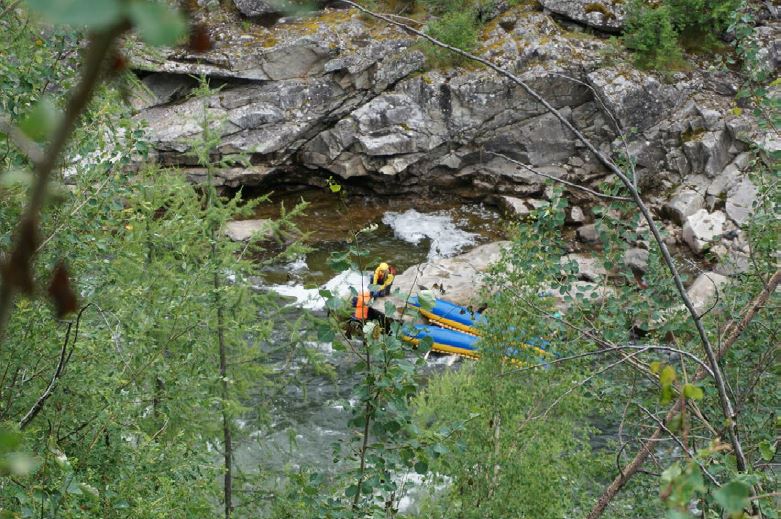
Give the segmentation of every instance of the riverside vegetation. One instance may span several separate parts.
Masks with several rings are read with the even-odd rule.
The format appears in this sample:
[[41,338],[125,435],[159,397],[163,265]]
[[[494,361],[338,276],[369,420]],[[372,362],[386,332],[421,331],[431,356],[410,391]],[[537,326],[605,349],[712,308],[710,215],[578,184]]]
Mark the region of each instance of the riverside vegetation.
[[[426,343],[413,350],[400,339],[400,324],[362,323],[362,342],[346,338],[340,323],[352,311],[345,301],[323,290],[330,316],[291,315],[274,293],[254,289],[263,266],[305,250],[294,225],[305,205],[288,211],[245,244],[224,238],[226,222],[249,215],[267,198],[216,190],[217,178],[226,170],[258,167],[246,153],[224,152],[222,138],[230,122],[208,113],[220,86],[201,76],[186,100],[203,108],[183,160],[206,175],[202,184],[192,185],[178,169],[160,166],[144,127],[125,102],[139,79],[131,74],[120,38],[134,38],[149,47],[177,45],[188,52],[206,52],[213,44],[206,19],[235,13],[232,2],[176,5],[148,0],[31,0],[0,3],[0,391],[0,517],[346,517],[715,518],[778,517],[779,342],[778,301],[779,201],[778,149],[751,148],[747,168],[758,193],[743,229],[751,261],[705,308],[688,308],[682,258],[669,256],[666,229],[659,231],[633,179],[636,165],[632,157],[604,158],[607,173],[590,187],[599,279],[585,284],[575,261],[561,261],[572,250],[565,229],[572,217],[572,187],[549,181],[544,200],[509,228],[510,244],[487,275],[481,299],[489,304],[480,360],[424,378]],[[669,74],[697,65],[698,53],[714,53],[741,78],[735,110],[750,112],[769,137],[778,136],[778,85],[761,66],[754,32],[759,4],[734,0],[633,1],[626,5],[623,41],[634,64]],[[296,374],[271,372],[269,355],[306,356],[308,369],[331,375],[327,362],[296,345],[315,338],[352,357],[360,377],[350,409],[350,440],[321,447],[333,451],[333,467],[287,466],[281,474],[262,464],[250,473],[236,467],[236,443],[248,430],[267,431],[275,419],[268,403]],[[510,4],[432,0],[423,2],[373,2],[364,13],[374,24],[403,23],[429,40],[420,42],[430,68],[473,67],[485,25]],[[346,249],[331,256],[333,270],[370,268],[376,261],[362,244],[374,229],[356,226]],[[524,349],[520,363],[503,359],[508,343],[547,338],[557,356],[544,362]],[[642,275],[625,266],[624,257],[640,242],[648,253]],[[338,198],[348,190],[328,174],[327,184]],[[611,18],[592,6],[586,14]],[[396,17],[374,19],[374,11]]]

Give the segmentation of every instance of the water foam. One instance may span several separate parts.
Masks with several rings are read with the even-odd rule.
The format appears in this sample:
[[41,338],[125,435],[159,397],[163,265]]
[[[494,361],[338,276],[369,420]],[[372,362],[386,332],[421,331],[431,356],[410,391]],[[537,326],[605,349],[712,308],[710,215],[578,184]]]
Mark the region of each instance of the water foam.
[[318,293],[322,289],[330,291],[332,295],[342,298],[350,297],[352,288],[356,290],[367,289],[369,281],[367,276],[355,271],[347,270],[338,274],[319,288],[307,288],[299,283],[271,285],[263,288],[271,290],[282,296],[296,300],[287,305],[314,311],[321,311],[325,309],[326,300]]
[[430,239],[431,243],[428,255],[429,260],[454,256],[465,248],[476,243],[478,235],[458,228],[457,223],[453,221],[452,215],[445,211],[440,211],[432,213],[421,213],[414,209],[409,209],[403,212],[386,212],[381,221],[392,228],[396,237],[415,245],[419,244],[423,239]]

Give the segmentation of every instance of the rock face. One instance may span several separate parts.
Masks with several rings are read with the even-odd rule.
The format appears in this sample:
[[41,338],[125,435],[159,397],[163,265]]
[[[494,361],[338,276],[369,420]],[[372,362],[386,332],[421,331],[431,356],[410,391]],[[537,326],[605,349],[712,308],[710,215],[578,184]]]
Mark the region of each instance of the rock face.
[[[144,86],[131,94],[138,120],[146,126],[152,157],[163,165],[177,167],[195,183],[208,179],[192,157],[191,144],[206,123],[220,135],[212,157],[227,164],[211,181],[225,188],[252,186],[264,188],[280,183],[322,186],[330,176],[353,188],[383,194],[447,194],[491,201],[522,217],[551,200],[545,184],[552,178],[600,189],[608,171],[559,119],[553,116],[519,86],[489,70],[464,67],[429,70],[411,35],[397,28],[368,21],[354,10],[325,9],[314,17],[289,18],[268,29],[253,20],[208,22],[215,48],[199,54],[182,48],[149,50],[131,40],[124,50]],[[630,158],[632,177],[654,212],[670,220],[668,243],[684,241],[698,255],[711,245],[719,256],[736,258],[734,273],[744,268],[747,245],[728,236],[749,220],[757,191],[745,173],[750,161],[747,150],[759,144],[770,152],[781,147],[777,138],[757,128],[751,116],[732,111],[738,78],[734,73],[696,70],[664,77],[632,68],[628,59],[604,61],[605,40],[580,31],[576,37],[562,17],[609,32],[623,27],[624,1],[542,0],[543,12],[524,2],[511,8],[501,1],[481,14],[492,21],[483,28],[477,53],[516,74],[556,108],[566,120],[606,155]],[[566,222],[580,224],[579,240],[594,242],[591,214],[582,211],[596,202],[591,196],[567,188],[572,207]],[[280,9],[271,0],[234,0],[246,18],[263,17]],[[190,98],[195,76],[205,76],[214,90],[201,98]],[[775,21],[762,33],[769,58],[775,64]],[[625,261],[633,270],[643,271],[643,252],[634,252]],[[582,280],[597,279],[603,275],[580,260]],[[648,249],[647,238],[637,238],[629,245]]]
[[720,211],[709,213],[706,209],[701,209],[687,218],[686,222],[683,228],[683,239],[693,252],[700,253],[723,232],[726,217],[724,213]]
[[[214,158],[243,154],[257,167],[274,174],[247,177],[247,182],[263,182],[281,178],[294,182],[320,175],[359,181],[381,193],[389,184],[393,192],[443,188],[470,197],[491,193],[525,199],[542,194],[546,178],[487,152],[501,153],[548,176],[578,180],[600,172],[602,167],[555,117],[516,85],[486,70],[421,71],[424,60],[410,36],[397,28],[368,24],[355,11],[325,11],[317,18],[304,19],[266,29],[258,26],[217,25],[214,30],[215,49],[200,54],[174,49],[151,52],[131,41],[127,48],[132,68],[146,75],[143,81],[163,83],[151,90],[154,95],[139,96],[137,120],[145,122],[156,159],[163,164],[191,169],[190,143],[206,117],[222,136]],[[524,5],[508,10],[484,34],[487,57],[516,71],[587,137],[604,145],[617,137],[610,112],[615,112],[622,128],[651,125],[675,107],[689,87],[665,87],[651,75],[627,69],[599,69],[593,61],[603,43],[599,38],[569,39],[551,18]],[[222,90],[204,98],[183,100],[190,76],[205,75]],[[265,1],[236,0],[249,17],[267,9]],[[243,182],[236,177],[224,186]],[[581,76],[583,84],[567,78]]]
[[623,26],[625,14],[624,2],[613,0],[598,1],[586,0],[540,0],[541,5],[546,9],[570,19],[603,31],[612,32],[620,32]]

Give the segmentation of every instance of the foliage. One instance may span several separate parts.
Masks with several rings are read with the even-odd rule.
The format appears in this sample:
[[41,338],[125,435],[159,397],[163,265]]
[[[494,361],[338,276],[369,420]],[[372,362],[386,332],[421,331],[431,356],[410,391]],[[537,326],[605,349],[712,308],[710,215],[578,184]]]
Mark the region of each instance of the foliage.
[[[35,280],[46,280],[53,271],[62,273],[60,282],[80,300],[78,312],[61,320],[37,293],[17,299],[8,325],[0,335],[0,472],[14,479],[0,478],[0,512],[23,516],[136,517],[187,517],[211,515],[221,496],[216,481],[222,473],[212,450],[220,449],[225,434],[220,419],[237,434],[234,422],[245,415],[249,389],[262,392],[268,384],[259,343],[270,335],[277,298],[251,291],[249,277],[256,274],[257,266],[243,258],[248,246],[228,241],[221,230],[227,220],[251,214],[259,200],[246,204],[239,194],[226,200],[211,200],[177,173],[137,164],[138,173],[128,173],[131,157],[144,158],[147,148],[140,129],[127,117],[117,90],[103,85],[69,140],[65,164],[76,164],[49,186],[49,200],[40,220],[41,243],[33,267]],[[55,126],[64,88],[73,80],[72,61],[60,68],[37,65],[81,44],[79,31],[35,26],[27,33],[28,20],[12,19],[12,29],[2,35],[3,49],[19,49],[19,58],[30,58],[33,67],[10,66],[0,103],[28,134],[44,143]],[[182,33],[181,17],[162,4],[121,3],[119,15],[104,6],[78,19],[94,29],[117,23],[127,15],[150,41],[161,44]],[[12,244],[13,229],[25,204],[30,183],[3,171],[0,192],[0,245],[6,251]],[[52,9],[44,14],[62,24],[94,3],[71,1],[67,13]],[[5,142],[4,168],[26,168],[26,158]],[[195,146],[202,156],[208,156],[209,135]],[[266,416],[258,405],[251,414],[260,427]],[[243,475],[240,483],[254,486],[252,475]],[[39,39],[37,30],[58,37]],[[44,8],[48,2],[30,2],[30,6]],[[142,15],[136,12],[139,5],[150,9]]]
[[[434,38],[446,44],[468,52],[473,50],[477,44],[477,38],[479,33],[474,11],[468,10],[449,12],[440,18],[429,23],[426,33]],[[432,45],[426,45],[424,49],[428,62],[433,65],[441,67],[463,63],[464,59],[449,51]]]
[[663,5],[655,8],[647,7],[643,0],[636,0],[631,3],[626,22],[626,29],[624,40],[626,47],[636,53],[636,62],[641,67],[665,70],[680,66],[682,62],[682,56],[678,41],[678,33],[674,27],[669,6]]
[[642,0],[632,0],[627,7],[624,41],[626,47],[636,54],[636,62],[641,67],[661,70],[680,69],[683,65],[681,45],[693,50],[707,50],[715,47],[721,34],[726,30],[739,4],[739,0],[667,0],[657,3],[653,3]]

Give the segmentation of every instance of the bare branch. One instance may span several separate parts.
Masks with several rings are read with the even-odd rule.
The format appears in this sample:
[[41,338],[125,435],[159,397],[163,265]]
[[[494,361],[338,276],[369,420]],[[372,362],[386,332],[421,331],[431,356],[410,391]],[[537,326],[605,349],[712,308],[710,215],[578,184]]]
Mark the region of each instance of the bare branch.
[[627,197],[610,195],[598,192],[586,187],[536,170],[530,166],[501,153],[491,151],[487,151],[486,153],[499,157],[527,170],[534,174],[544,177],[570,187],[581,190],[600,198],[619,201],[632,201],[632,199]]
[[675,434],[660,420],[656,416],[643,406],[639,404],[635,404],[662,429],[679,445],[686,455],[696,463],[707,477],[711,480],[712,483],[718,487],[722,486],[716,479],[695,456]]
[[28,412],[23,417],[18,424],[21,431],[29,425],[29,424],[38,414],[43,408],[46,402],[53,392],[73,351],[78,335],[79,324],[84,311],[92,305],[87,304],[80,310],[75,321],[76,329],[70,353],[68,353],[68,347],[70,340],[71,331],[74,324],[73,321],[67,323],[67,328],[64,340],[60,351],[59,360],[53,375],[47,387]]
[[[660,427],[653,434],[643,445],[634,458],[613,481],[605,490],[587,518],[592,519],[600,516],[609,503],[626,483],[639,469],[652,452],[654,447],[654,441],[660,437],[663,431]],[[739,321],[732,321],[725,329],[726,338],[718,352],[718,360],[723,357],[762,307],[766,304],[770,296],[774,292],[781,281],[781,270],[777,270],[762,291],[752,302]],[[680,410],[681,400],[679,399],[669,410],[664,420],[666,424],[675,417]],[[705,372],[700,367],[690,383],[696,383],[704,378]]]
[[[515,83],[553,115],[604,165],[619,178],[626,188],[646,221],[661,252],[681,299],[689,312],[707,356],[718,392],[723,414],[728,424],[729,437],[736,457],[736,464],[739,472],[745,472],[747,467],[746,459],[737,431],[737,417],[727,392],[723,374],[703,324],[687,293],[681,277],[669,251],[653,218],[633,182],[611,158],[602,152],[565,117],[544,98],[519,77],[490,61],[442,42],[416,29],[383,15],[375,13],[350,0],[342,0],[347,4],[352,6],[369,15],[401,28],[428,41],[434,45],[448,50],[471,61],[482,64]],[[589,515],[593,518],[601,515],[602,509],[595,515]]]

